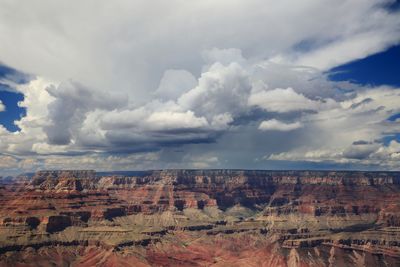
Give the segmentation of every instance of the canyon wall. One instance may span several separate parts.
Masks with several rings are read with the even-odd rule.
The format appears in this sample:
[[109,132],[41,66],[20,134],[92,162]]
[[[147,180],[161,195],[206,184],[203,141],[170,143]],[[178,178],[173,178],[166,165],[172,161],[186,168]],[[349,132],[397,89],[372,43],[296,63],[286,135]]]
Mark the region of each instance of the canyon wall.
[[108,174],[99,176],[91,170],[71,171],[39,171],[31,178],[23,176],[9,180],[0,186],[0,265],[48,266],[52,264],[79,266],[247,266],[400,266],[400,172],[288,171],[212,170],[162,170],[135,172],[133,176]]

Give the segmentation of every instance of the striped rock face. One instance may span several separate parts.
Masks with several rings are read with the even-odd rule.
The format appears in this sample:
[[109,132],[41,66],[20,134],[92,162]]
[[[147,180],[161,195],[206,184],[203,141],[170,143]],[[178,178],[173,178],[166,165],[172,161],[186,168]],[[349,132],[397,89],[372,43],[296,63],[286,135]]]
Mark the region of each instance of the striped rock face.
[[400,266],[400,172],[344,172],[213,170],[169,170],[136,172],[131,175],[97,174],[93,171],[72,171],[40,171],[32,177],[17,177],[9,179],[0,186],[0,266],[64,266],[295,266]]

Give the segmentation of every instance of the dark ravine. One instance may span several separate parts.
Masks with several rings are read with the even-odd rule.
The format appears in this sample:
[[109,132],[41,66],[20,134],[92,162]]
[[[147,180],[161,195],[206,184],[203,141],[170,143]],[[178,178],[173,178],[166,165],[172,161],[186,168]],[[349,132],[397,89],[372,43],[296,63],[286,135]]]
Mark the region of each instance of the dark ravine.
[[[193,266],[235,266],[239,260],[242,265],[285,266],[400,266],[400,172],[299,171],[207,170],[161,170],[140,172],[98,173],[89,170],[53,171],[38,171],[33,177],[23,176],[10,178],[0,186],[0,265],[47,266],[57,258],[67,265],[84,266],[89,258],[100,259],[96,264],[103,266]],[[44,260],[34,261],[39,257]]]

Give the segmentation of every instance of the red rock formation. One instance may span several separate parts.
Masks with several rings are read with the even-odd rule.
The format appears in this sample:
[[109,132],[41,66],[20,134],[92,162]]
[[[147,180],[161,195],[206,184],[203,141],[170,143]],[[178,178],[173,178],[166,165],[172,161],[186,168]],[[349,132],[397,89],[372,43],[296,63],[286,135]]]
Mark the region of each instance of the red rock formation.
[[15,263],[29,264],[41,257],[49,263],[89,266],[100,263],[106,266],[130,264],[134,260],[137,265],[185,266],[189,265],[252,266],[322,266],[335,265],[355,266],[361,262],[366,266],[376,266],[385,261],[390,267],[400,264],[400,172],[342,172],[197,170],[168,170],[147,172],[131,177],[113,175],[100,177],[93,171],[43,171],[36,173],[30,181],[22,177],[0,187],[0,265]]

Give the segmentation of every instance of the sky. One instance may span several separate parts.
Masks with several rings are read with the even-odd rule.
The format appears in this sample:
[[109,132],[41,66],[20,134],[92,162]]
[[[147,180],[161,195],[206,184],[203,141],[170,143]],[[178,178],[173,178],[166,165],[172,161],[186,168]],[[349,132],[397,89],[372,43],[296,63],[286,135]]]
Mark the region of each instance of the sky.
[[35,1],[0,0],[0,176],[44,169],[95,169],[100,171],[178,168],[295,169],[400,170],[400,1],[388,0],[338,0],[334,2],[325,0],[274,1],[270,0],[191,1],[175,0],[58,1],[50,0]]

